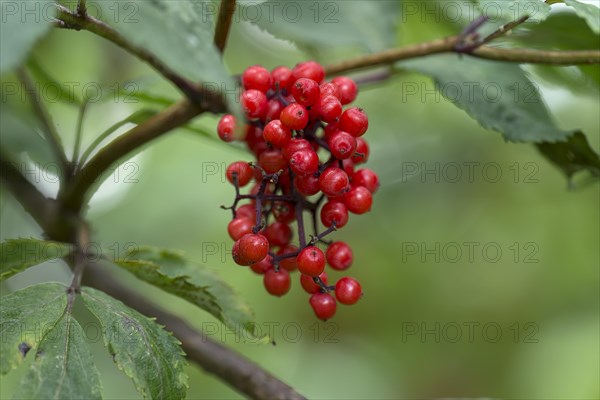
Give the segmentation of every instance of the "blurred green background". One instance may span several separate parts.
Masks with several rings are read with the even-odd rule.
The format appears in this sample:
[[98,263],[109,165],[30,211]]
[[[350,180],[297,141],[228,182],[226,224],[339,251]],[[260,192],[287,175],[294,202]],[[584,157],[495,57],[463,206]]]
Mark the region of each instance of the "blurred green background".
[[[403,97],[407,82],[432,92],[433,84],[424,77],[403,72],[387,82],[363,89],[356,102],[369,113],[371,154],[369,165],[383,180],[371,213],[352,219],[335,237],[351,244],[356,259],[349,274],[362,282],[366,295],[355,307],[339,307],[336,317],[327,323],[317,322],[296,278],[291,293],[280,299],[269,296],[263,288],[261,278],[234,264],[228,255],[231,245],[225,229],[231,215],[218,206],[232,202],[233,190],[223,179],[223,170],[230,161],[252,159],[241,147],[215,141],[216,117],[202,116],[193,125],[211,134],[211,138],[181,128],[165,136],[121,166],[101,185],[89,211],[95,241],[121,253],[128,242],[185,250],[191,258],[217,270],[253,307],[260,328],[274,336],[277,346],[244,343],[201,310],[115,270],[107,271],[176,313],[266,368],[308,397],[318,399],[403,399],[439,397],[478,397],[544,399],[590,399],[599,398],[600,192],[597,182],[569,192],[565,178],[530,145],[506,144],[499,134],[485,130],[450,103],[429,94],[425,103],[419,95]],[[87,33],[55,31],[35,48],[35,58],[59,81],[123,86],[131,80],[138,88],[176,100],[177,92],[147,67],[109,43]],[[316,55],[326,63],[326,54],[302,51],[247,24],[236,23],[224,58],[232,73],[240,73],[246,66],[259,63],[267,67],[290,65]],[[599,98],[596,89],[573,92],[538,79],[549,107],[563,129],[582,128],[596,152],[599,148]],[[109,126],[142,106],[119,94],[116,99],[92,104],[84,122],[84,146]],[[140,398],[133,385],[114,365],[99,339],[91,343],[103,382],[103,396],[109,399]],[[40,231],[3,187],[1,238],[39,236]],[[191,364],[189,399],[220,399],[241,398],[236,392]],[[399,29],[397,44],[412,43],[453,33],[461,28],[410,17]],[[70,281],[66,267],[55,263],[38,266],[1,284],[3,293],[46,280]],[[68,149],[73,143],[77,109],[57,103],[48,104]],[[28,365],[23,365],[16,371],[0,379],[0,398],[10,398]],[[42,178],[40,185],[50,195],[56,188]],[[90,316],[81,313],[82,326]],[[15,81],[9,74],[2,81]],[[25,102],[17,96],[10,102]]]

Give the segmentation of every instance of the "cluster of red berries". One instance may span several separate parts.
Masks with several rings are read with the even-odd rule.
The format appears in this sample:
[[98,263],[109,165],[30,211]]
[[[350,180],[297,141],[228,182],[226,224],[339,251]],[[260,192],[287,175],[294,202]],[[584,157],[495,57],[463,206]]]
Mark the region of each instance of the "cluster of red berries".
[[[348,305],[356,303],[363,294],[359,281],[349,277],[343,277],[330,287],[325,269],[327,263],[333,270],[344,271],[352,265],[353,257],[351,248],[344,242],[331,242],[325,239],[326,235],[347,225],[349,213],[363,214],[371,209],[373,195],[379,187],[379,177],[370,169],[354,169],[368,160],[369,146],[362,137],[368,129],[368,117],[362,109],[353,107],[344,110],[343,106],[353,102],[357,95],[357,84],[349,77],[337,77],[326,83],[324,67],[310,60],[292,68],[278,67],[270,71],[260,66],[252,66],[246,69],[241,77],[242,86],[241,103],[245,113],[245,143],[257,159],[257,163],[235,162],[228,166],[225,177],[235,186],[236,197],[232,207],[233,219],[228,226],[228,233],[235,242],[232,249],[232,257],[237,264],[250,267],[255,273],[263,275],[265,288],[272,295],[283,296],[291,287],[290,272],[299,269],[301,286],[311,295],[309,302],[318,318],[325,320],[335,315],[337,302]],[[217,126],[219,138],[228,142],[233,141],[237,121],[233,115],[224,115]],[[311,213],[314,233],[307,238],[304,223],[304,212]],[[292,244],[293,233],[290,224],[297,223],[298,244]],[[254,182],[248,194],[240,194],[240,188]],[[319,234],[318,215],[325,230]],[[319,246],[327,246],[325,253]]]

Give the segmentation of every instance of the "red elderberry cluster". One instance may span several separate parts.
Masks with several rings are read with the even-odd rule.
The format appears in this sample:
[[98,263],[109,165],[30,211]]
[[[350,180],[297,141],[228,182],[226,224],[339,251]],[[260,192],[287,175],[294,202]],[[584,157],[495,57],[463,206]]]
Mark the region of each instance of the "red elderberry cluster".
[[[232,207],[233,218],[228,227],[228,233],[235,242],[231,251],[234,261],[263,276],[265,289],[272,295],[283,296],[291,287],[290,273],[298,269],[302,288],[311,295],[309,302],[318,318],[326,320],[335,315],[337,302],[347,305],[355,304],[363,294],[359,281],[349,277],[340,278],[335,285],[329,286],[325,268],[327,264],[334,270],[345,271],[352,265],[353,253],[348,243],[326,241],[326,236],[347,224],[350,213],[363,214],[371,210],[373,195],[379,187],[379,177],[371,170],[357,167],[369,158],[369,146],[362,137],[368,129],[368,119],[364,110],[354,107],[343,108],[355,100],[358,91],[356,83],[348,77],[337,77],[326,83],[324,69],[320,64],[311,61],[297,64],[293,69],[281,66],[270,71],[258,65],[247,68],[241,76],[243,91],[241,101],[245,114],[245,143],[257,159],[257,163],[235,162],[228,166],[226,176],[237,192]],[[237,120],[231,115],[224,115],[218,124],[217,131],[221,139],[228,142],[233,141]],[[313,234],[307,237],[304,221],[305,211],[312,217]],[[240,188],[254,183],[247,194],[240,194]],[[291,243],[294,235],[291,227],[296,222],[297,242]],[[326,229],[319,233],[319,220]]]

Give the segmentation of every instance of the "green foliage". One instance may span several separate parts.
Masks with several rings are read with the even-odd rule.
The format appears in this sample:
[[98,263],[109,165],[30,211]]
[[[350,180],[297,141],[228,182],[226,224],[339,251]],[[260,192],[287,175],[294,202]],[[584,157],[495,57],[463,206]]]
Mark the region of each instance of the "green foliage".
[[[18,66],[25,60],[31,49],[36,43],[40,39],[48,32],[51,27],[50,21],[53,16],[54,8],[50,5],[55,2],[52,0],[44,0],[36,1],[37,4],[33,5],[31,1],[21,0],[2,3],[2,22],[0,25],[0,74]],[[35,11],[26,13],[25,10],[35,9]]]
[[162,399],[184,399],[187,388],[187,376],[184,371],[185,361],[184,354],[179,346],[180,342],[151,319],[126,306],[119,301],[97,290],[87,287],[82,290],[82,298],[86,306],[98,319],[101,325],[104,342],[118,367],[133,381],[137,389],[145,398]]
[[99,374],[93,362],[89,346],[85,343],[83,330],[70,313],[66,313],[58,323],[44,335],[35,354],[35,359],[29,370],[22,380],[20,387],[15,396],[16,398],[45,400],[54,399],[101,399]]
[[[117,0],[113,2],[98,1],[97,5],[102,12],[103,20],[127,38],[134,45],[149,51],[172,70],[193,82],[201,83],[214,92],[234,89],[235,85],[223,64],[217,50],[213,44],[212,31],[212,21],[202,10],[202,3],[160,0],[146,1]],[[229,99],[229,106],[235,111],[239,106],[233,99]]]
[[28,239],[10,239],[0,243],[0,282],[28,268],[47,261],[53,260],[57,260],[69,255],[73,247],[68,244],[30,238]]
[[[336,2],[328,1],[284,1],[270,6],[276,7],[276,12],[269,12],[269,8],[253,2],[251,6],[254,10],[242,11],[241,15],[246,16],[249,21],[253,23],[252,16],[257,12],[257,8],[261,10],[263,18],[259,18],[256,24],[278,38],[289,40],[304,48],[321,48],[325,50],[329,50],[334,47],[356,47],[368,51],[376,51],[385,49],[394,45],[396,41],[396,30],[399,19],[400,2],[388,0],[378,1],[341,1]],[[365,20],[373,22],[368,24],[360,23]]]
[[243,337],[249,339],[267,342],[270,338],[257,336],[256,328],[252,311],[233,289],[213,272],[203,266],[189,262],[179,253],[173,251],[147,247],[131,251],[124,259],[117,260],[113,262],[122,267],[141,279],[168,292],[184,299],[210,313]]
[[11,108],[7,106],[0,107],[0,130],[2,133],[1,151],[12,161],[17,162],[21,161],[19,157],[22,153],[26,153],[32,161],[36,162],[43,166],[55,163],[55,155],[45,138],[40,135],[24,118],[19,118]]
[[564,0],[565,4],[571,7],[575,10],[576,14],[585,19],[590,28],[597,34],[600,34],[600,8],[595,6],[591,4],[586,4],[576,0]]
[[528,79],[521,67],[515,65],[460,57],[455,55],[440,55],[404,62],[399,65],[433,77],[437,89],[458,107],[464,110],[486,128],[501,132],[507,140],[515,142],[553,142],[565,139],[570,133],[558,129],[553,122],[540,96],[536,86]]
[[[22,289],[2,297],[0,304],[0,332],[2,340],[0,342],[0,373],[5,374],[20,365],[31,348],[35,349],[44,337],[48,335],[49,331],[63,315],[66,305],[67,298],[64,285],[56,283],[43,283]],[[30,354],[35,354],[36,350],[32,350]]]
[[539,143],[537,146],[541,153],[562,170],[569,179],[577,172],[587,170],[593,176],[600,177],[600,157],[591,147],[585,135],[581,132],[575,132],[565,140],[554,143]]
[[528,14],[530,22],[540,22],[544,20],[550,15],[551,7],[547,3],[542,0],[478,0],[479,9],[481,10],[483,14],[494,20],[498,18],[506,22],[518,19]]

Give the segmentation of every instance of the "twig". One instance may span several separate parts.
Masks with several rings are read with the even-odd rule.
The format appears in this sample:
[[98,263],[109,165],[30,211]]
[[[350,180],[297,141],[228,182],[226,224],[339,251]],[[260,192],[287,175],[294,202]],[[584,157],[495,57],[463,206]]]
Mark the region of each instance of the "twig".
[[215,375],[242,394],[254,399],[305,399],[301,394],[250,360],[193,329],[183,320],[157,307],[129,287],[121,284],[92,262],[85,271],[84,284],[94,287],[122,301],[129,306],[150,317],[156,317],[158,322],[162,324],[180,340],[188,359],[201,367],[207,372]]
[[76,166],[78,162],[81,144],[81,140],[83,128],[83,122],[87,108],[88,103],[88,99],[84,99],[79,109],[76,129],[75,134],[75,141],[73,153],[72,158],[72,165]]
[[216,25],[214,39],[214,43],[221,53],[224,51],[231,26],[232,18],[236,8],[236,0],[222,0],[220,5],[218,17]]

